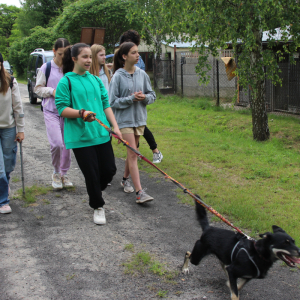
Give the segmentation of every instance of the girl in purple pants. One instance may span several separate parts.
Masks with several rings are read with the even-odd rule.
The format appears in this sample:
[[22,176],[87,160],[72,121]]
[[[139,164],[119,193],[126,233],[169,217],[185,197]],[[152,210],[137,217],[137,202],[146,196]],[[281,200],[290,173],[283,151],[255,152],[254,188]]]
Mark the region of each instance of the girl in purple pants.
[[67,39],[60,38],[55,42],[53,51],[54,53],[54,58],[51,62],[50,74],[47,81],[46,78],[47,63],[43,64],[38,73],[34,91],[38,96],[43,97],[42,104],[47,134],[51,149],[52,160],[52,164],[54,168],[54,171],[52,175],[52,185],[54,189],[61,189],[64,187],[72,187],[73,185],[67,175],[67,171],[69,170],[71,162],[71,154],[70,150],[67,150],[64,143],[64,118],[59,116],[55,103],[55,94],[58,83],[63,76],[62,67],[62,59],[65,47],[70,45]]

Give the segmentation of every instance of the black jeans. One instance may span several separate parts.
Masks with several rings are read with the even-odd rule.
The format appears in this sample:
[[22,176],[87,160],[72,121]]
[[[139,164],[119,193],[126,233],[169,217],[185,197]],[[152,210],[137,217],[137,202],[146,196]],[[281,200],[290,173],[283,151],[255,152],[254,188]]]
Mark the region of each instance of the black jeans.
[[[157,148],[157,145],[154,137],[152,133],[148,128],[149,127],[145,126],[144,133],[144,135],[143,135],[145,139],[150,147],[151,150],[153,150]],[[137,147],[139,148],[139,143]]]
[[117,170],[115,163],[114,153],[112,148],[111,141],[103,144],[88,147],[78,148],[73,149],[74,154],[78,164],[85,178],[86,186],[89,197],[89,205],[94,209],[101,207],[105,204],[105,202],[102,196],[102,192],[112,180]]

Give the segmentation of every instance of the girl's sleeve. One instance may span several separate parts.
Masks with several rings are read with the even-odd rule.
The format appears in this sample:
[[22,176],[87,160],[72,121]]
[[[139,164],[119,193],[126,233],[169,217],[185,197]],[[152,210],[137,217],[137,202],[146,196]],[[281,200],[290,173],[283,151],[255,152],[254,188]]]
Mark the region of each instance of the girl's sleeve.
[[56,91],[55,100],[55,104],[57,109],[59,113],[60,116],[61,114],[65,108],[70,107],[71,107],[71,93],[69,87],[68,81],[66,77],[63,77],[59,82]]
[[34,92],[40,97],[44,98],[48,98],[53,97],[53,93],[54,89],[51,87],[46,87],[46,75],[45,77],[46,64],[44,64],[40,69],[37,75],[35,89],[34,87]]
[[144,93],[146,97],[145,98],[142,102],[143,103],[146,105],[148,105],[154,103],[156,99],[156,95],[154,91],[152,89],[150,80],[149,76],[145,73],[144,89]]
[[120,92],[119,91],[119,81],[118,79],[119,77],[115,75],[112,79],[109,88],[109,96],[110,106],[115,109],[125,109],[131,106],[135,97],[136,96],[132,95],[125,97],[119,97]]
[[96,77],[98,82],[99,82],[101,97],[102,102],[103,106],[103,110],[104,110],[109,107],[110,107],[109,99],[107,90],[106,89],[102,81],[102,80],[97,77]]
[[20,93],[19,88],[16,79],[13,80],[13,85],[11,93],[12,95],[12,106],[15,120],[17,128],[17,132],[24,132],[24,125],[25,125],[23,108]]

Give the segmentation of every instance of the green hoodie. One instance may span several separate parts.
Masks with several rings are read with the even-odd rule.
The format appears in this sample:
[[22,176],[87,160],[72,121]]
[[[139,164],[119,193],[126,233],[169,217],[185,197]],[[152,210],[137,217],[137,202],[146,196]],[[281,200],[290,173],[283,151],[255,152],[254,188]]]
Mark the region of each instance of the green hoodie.
[[[110,107],[107,92],[101,80],[97,77],[87,72],[83,75],[79,75],[73,72],[68,72],[59,82],[56,90],[55,101],[56,106],[60,115],[66,107],[70,107],[77,110],[84,109],[96,113],[96,117],[102,121],[105,124],[110,127],[109,123],[104,112],[106,108]],[[80,118],[70,119],[72,118],[64,118],[64,141],[67,149],[79,148],[97,145],[108,142],[110,139],[109,133],[97,122],[85,122]],[[66,76],[70,79],[71,85],[71,92],[70,89],[68,80]]]

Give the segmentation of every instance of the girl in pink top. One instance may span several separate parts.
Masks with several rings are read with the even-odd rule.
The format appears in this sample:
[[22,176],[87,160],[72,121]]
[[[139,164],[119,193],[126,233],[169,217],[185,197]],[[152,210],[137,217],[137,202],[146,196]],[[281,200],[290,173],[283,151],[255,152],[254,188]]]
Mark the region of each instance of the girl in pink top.
[[69,170],[71,162],[71,152],[65,148],[63,133],[64,135],[64,118],[59,116],[55,103],[55,94],[58,83],[63,76],[62,67],[62,59],[65,48],[70,45],[67,39],[59,38],[55,43],[53,48],[54,58],[51,62],[50,74],[46,85],[46,75],[47,63],[43,64],[38,73],[34,92],[39,96],[43,98],[42,103],[43,111],[47,134],[51,149],[52,160],[52,164],[54,168],[54,171],[52,175],[52,185],[54,189],[61,189],[64,187],[72,187],[73,185],[67,175],[67,171]]

